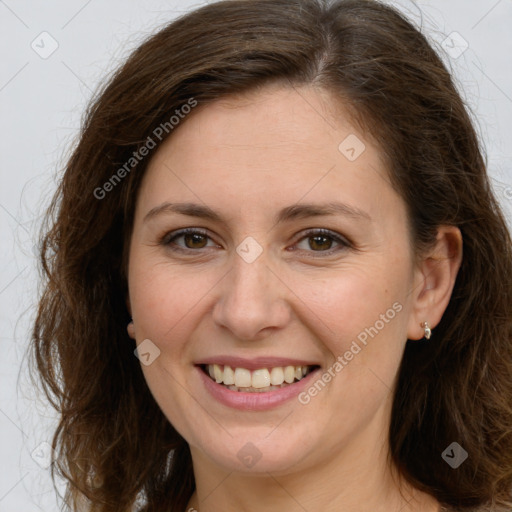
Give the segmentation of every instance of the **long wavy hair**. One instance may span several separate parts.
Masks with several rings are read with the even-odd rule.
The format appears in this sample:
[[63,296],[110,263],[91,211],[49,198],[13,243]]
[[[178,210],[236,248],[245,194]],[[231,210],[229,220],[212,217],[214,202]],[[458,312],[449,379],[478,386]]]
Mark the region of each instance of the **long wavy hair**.
[[[277,82],[293,87],[312,84],[335,94],[348,107],[354,122],[376,141],[389,169],[391,183],[407,204],[412,243],[418,256],[433,242],[438,225],[457,225],[463,234],[464,255],[450,302],[430,342],[406,344],[395,393],[389,435],[392,461],[409,484],[435,497],[442,505],[459,509],[511,510],[512,498],[512,243],[506,222],[491,189],[481,146],[467,110],[445,65],[421,32],[397,10],[372,0],[226,0],[206,5],[171,22],[138,47],[95,96],[86,113],[78,141],[64,171],[43,226],[40,256],[44,283],[32,337],[31,358],[48,398],[61,418],[53,439],[55,458],[52,468],[69,481],[65,498],[72,511],[128,512],[139,497],[142,511],[183,511],[195,487],[189,446],[163,415],[146,383],[126,328],[128,322],[126,260],[138,188],[151,156],[135,158],[158,127],[168,126],[164,136],[173,136],[169,118],[193,99],[200,108],[218,99]],[[454,471],[440,454],[455,440],[470,454],[467,460]]]

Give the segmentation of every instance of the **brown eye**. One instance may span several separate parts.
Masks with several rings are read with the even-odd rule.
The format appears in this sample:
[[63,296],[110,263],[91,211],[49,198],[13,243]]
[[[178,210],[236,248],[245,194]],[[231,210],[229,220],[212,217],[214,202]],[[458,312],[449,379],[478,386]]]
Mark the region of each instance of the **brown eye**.
[[211,240],[207,233],[197,229],[188,228],[188,229],[181,230],[176,232],[172,232],[165,235],[161,241],[162,245],[168,246],[171,250],[180,251],[192,251],[212,247],[213,242],[209,246],[208,243]]
[[202,248],[206,246],[207,242],[207,237],[204,235],[195,233],[193,234],[189,234],[181,235],[185,242],[186,247],[192,249]]
[[310,248],[316,251],[321,251],[330,249],[332,245],[332,238],[324,235],[317,236],[313,236],[308,238]]
[[336,233],[323,229],[307,231],[304,237],[300,239],[296,247],[302,251],[313,253],[324,253],[327,255],[352,247],[348,241]]

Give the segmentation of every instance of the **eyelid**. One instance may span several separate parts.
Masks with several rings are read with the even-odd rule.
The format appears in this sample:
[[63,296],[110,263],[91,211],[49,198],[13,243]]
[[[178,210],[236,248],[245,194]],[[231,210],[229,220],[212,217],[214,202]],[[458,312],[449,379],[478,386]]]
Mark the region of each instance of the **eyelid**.
[[338,244],[339,248],[334,248],[324,251],[317,251],[309,250],[304,251],[314,256],[312,257],[326,257],[335,253],[348,249],[353,248],[353,244],[347,238],[336,232],[325,228],[311,228],[301,232],[300,236],[294,244],[295,245],[305,239],[315,236],[325,236],[330,238]]
[[[311,228],[303,231],[293,244],[296,245],[303,240],[313,236],[327,236],[337,243],[340,247],[324,251],[302,250],[298,248],[298,251],[306,252],[313,255],[313,257],[325,257],[338,252],[354,247],[352,242],[338,233],[325,228]],[[199,234],[206,237],[210,240],[214,241],[207,230],[203,228],[188,227],[176,230],[166,233],[160,240],[160,244],[170,247],[172,251],[184,252],[189,254],[198,253],[204,249],[211,248],[211,246],[198,249],[191,249],[177,245],[171,248],[171,241],[188,234]],[[291,249],[294,251],[297,249]]]
[[[188,227],[190,228],[184,228],[168,232],[159,240],[162,245],[170,245],[172,240],[176,239],[188,234],[199,234],[213,241],[213,240],[208,231],[203,228]],[[182,250],[188,252],[192,251],[197,253],[197,250],[185,248],[186,247],[175,246],[177,247],[173,247],[173,250]]]

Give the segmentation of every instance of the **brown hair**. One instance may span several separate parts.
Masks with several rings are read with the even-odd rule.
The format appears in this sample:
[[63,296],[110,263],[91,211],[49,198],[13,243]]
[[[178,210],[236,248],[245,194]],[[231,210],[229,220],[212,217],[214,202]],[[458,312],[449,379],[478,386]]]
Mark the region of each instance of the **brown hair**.
[[[104,86],[86,113],[81,134],[48,212],[41,252],[45,282],[33,335],[33,356],[49,399],[61,414],[53,442],[57,468],[70,482],[66,496],[75,510],[85,501],[87,511],[128,511],[139,494],[145,497],[145,511],[183,511],[195,487],[188,444],[169,424],[150,393],[134,353],[135,344],[126,333],[127,322],[125,258],[132,225],[137,190],[150,158],[130,160],[160,125],[192,98],[200,107],[226,96],[278,81],[290,85],[317,84],[347,103],[360,126],[377,141],[390,170],[390,180],[407,204],[414,246],[418,254],[433,241],[438,225],[458,225],[463,235],[464,255],[450,303],[430,342],[406,344],[395,393],[389,437],[393,461],[407,480],[445,505],[465,510],[480,506],[493,510],[512,507],[512,243],[504,218],[492,193],[476,133],[450,75],[424,36],[396,10],[371,0],[226,0],[202,7],[175,20],[142,44]],[[456,471],[443,460],[440,454],[455,440],[470,456]],[[123,165],[122,180],[111,180]],[[98,187],[110,192],[98,199]]]

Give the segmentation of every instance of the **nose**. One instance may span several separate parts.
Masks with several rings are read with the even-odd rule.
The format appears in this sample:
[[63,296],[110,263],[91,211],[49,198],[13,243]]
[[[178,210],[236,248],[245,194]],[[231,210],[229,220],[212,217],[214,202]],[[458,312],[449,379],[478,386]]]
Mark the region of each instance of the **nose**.
[[220,288],[219,295],[213,310],[213,319],[217,325],[230,331],[233,337],[243,341],[258,340],[268,335],[273,331],[280,329],[286,326],[290,318],[290,307],[286,298],[288,289],[276,272],[270,269],[264,252],[255,261],[248,263],[237,254],[233,256],[234,261],[231,270],[219,284]]

